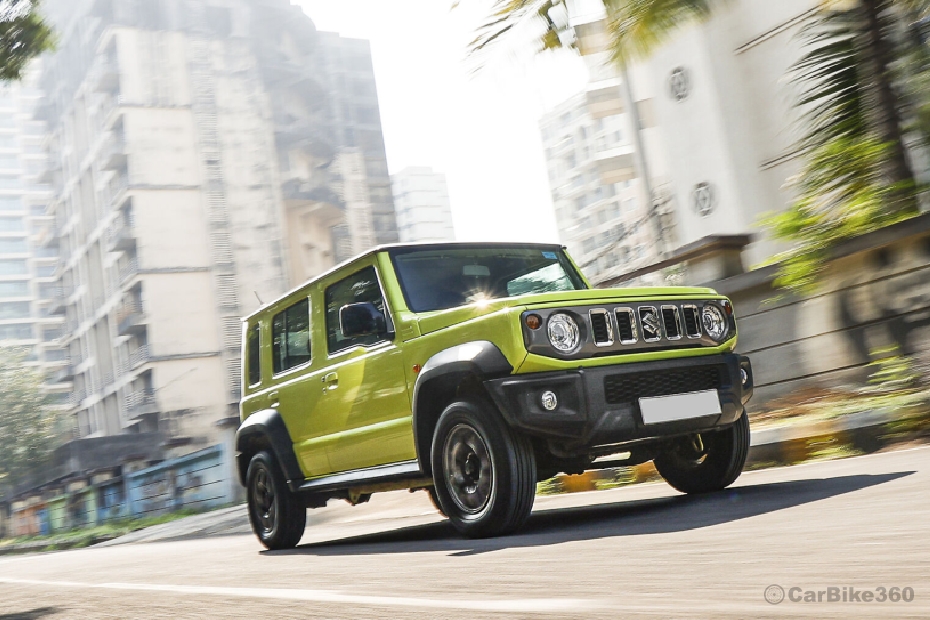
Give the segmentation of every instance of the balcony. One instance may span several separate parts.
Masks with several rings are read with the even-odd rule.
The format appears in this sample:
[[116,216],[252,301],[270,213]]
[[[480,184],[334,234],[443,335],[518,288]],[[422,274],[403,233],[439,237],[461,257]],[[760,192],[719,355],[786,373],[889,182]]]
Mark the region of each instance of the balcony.
[[119,335],[132,335],[142,333],[146,328],[147,324],[147,320],[144,314],[141,303],[137,301],[132,301],[123,304],[118,310],[117,314],[118,330]]
[[131,259],[119,269],[119,281],[122,286],[137,275],[139,271],[138,261],[135,259]]
[[74,367],[69,361],[67,364],[55,372],[52,376],[52,380],[59,383],[68,382],[72,380],[75,374]]
[[121,214],[114,223],[108,234],[107,241],[107,249],[112,252],[129,251],[135,249],[136,245],[136,240],[134,230],[134,218],[131,212]]
[[147,344],[139,347],[130,353],[130,368],[135,369],[139,366],[151,360],[150,346]]
[[608,185],[630,180],[636,178],[634,154],[632,146],[621,146],[597,154],[596,159],[597,167],[602,183]]
[[78,407],[85,400],[87,396],[87,392],[83,389],[79,389],[72,392],[69,400],[71,407]]
[[110,55],[101,57],[91,70],[89,76],[90,84],[94,91],[101,92],[115,93],[119,90],[120,80],[120,76],[118,63],[115,56]]
[[126,145],[121,131],[113,131],[102,146],[100,156],[103,170],[125,170],[127,166],[127,162],[128,158]]
[[599,119],[623,113],[625,110],[623,95],[619,80],[607,80],[594,84],[586,93],[587,109],[593,119]]
[[126,410],[130,417],[137,417],[148,414],[155,413],[158,411],[157,400],[154,392],[147,390],[141,390],[128,394],[125,400]]
[[47,161],[39,170],[35,180],[36,183],[41,185],[48,184],[53,184],[58,176],[60,176],[62,169],[61,163],[57,161]]
[[37,243],[38,247],[46,249],[58,249],[60,246],[60,236],[57,229],[54,225],[46,225],[41,231],[38,236]]

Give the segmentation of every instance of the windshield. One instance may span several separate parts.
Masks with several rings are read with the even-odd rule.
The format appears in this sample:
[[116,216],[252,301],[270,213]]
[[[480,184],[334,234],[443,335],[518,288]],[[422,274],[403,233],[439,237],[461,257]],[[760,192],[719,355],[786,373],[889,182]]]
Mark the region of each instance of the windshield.
[[456,307],[484,300],[538,293],[586,289],[586,285],[564,253],[558,249],[490,247],[456,247],[452,248],[405,249],[392,251],[392,259],[409,308],[414,312],[425,312]]

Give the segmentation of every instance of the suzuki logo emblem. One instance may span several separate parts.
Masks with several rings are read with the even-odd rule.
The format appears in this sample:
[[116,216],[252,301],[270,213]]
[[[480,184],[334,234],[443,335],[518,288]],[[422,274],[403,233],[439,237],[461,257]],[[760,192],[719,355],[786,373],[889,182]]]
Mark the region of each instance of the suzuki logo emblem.
[[649,331],[657,337],[660,333],[660,322],[655,312],[651,310],[643,311],[641,318],[644,329]]

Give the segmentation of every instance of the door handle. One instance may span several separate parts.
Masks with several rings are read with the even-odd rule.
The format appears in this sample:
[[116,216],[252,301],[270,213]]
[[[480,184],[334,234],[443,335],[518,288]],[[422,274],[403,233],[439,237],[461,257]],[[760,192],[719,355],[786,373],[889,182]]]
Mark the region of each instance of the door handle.
[[322,378],[322,382],[324,386],[324,391],[336,389],[338,386],[338,374],[335,372],[331,372],[326,374]]
[[279,391],[273,391],[269,393],[269,398],[271,401],[270,407],[275,408],[280,405]]

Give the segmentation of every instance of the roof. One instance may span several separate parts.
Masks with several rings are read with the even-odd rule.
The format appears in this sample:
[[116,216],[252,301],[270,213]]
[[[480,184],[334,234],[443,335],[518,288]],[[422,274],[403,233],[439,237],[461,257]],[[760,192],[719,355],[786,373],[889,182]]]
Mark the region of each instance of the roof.
[[261,305],[258,309],[243,317],[243,322],[261,313],[307,286],[325,278],[334,273],[341,270],[355,262],[376,254],[387,251],[416,249],[425,250],[448,248],[528,248],[551,249],[564,249],[564,245],[557,243],[492,242],[457,242],[404,243],[382,244],[368,250],[343,262],[289,290],[270,301]]

